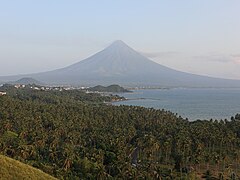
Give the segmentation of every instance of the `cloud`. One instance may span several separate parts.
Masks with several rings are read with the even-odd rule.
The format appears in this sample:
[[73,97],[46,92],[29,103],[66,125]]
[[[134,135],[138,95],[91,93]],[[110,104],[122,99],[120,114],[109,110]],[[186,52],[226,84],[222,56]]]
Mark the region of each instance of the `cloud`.
[[234,61],[235,63],[240,64],[240,59],[238,59]]
[[229,55],[215,54],[209,54],[205,55],[202,55],[194,56],[191,58],[203,61],[216,62],[222,63],[226,63],[233,62],[233,58]]
[[192,56],[193,59],[197,59],[198,60],[212,62],[227,63],[231,63],[240,64],[240,54],[228,54],[230,55],[225,54],[209,53],[211,54],[204,55]]
[[240,64],[240,54],[232,54],[231,56],[232,58],[234,63],[239,64]]
[[169,57],[174,57],[181,54],[180,52],[170,51],[166,51],[168,52],[141,52],[141,54],[149,58],[154,58]]
[[240,54],[232,54],[231,56],[233,57],[240,58]]
[[210,53],[195,55],[193,55],[189,53],[185,53],[173,51],[168,51],[164,52],[141,52],[141,54],[149,58],[151,58],[157,60],[168,60],[177,62],[175,61],[177,60],[182,61],[183,59],[194,62],[195,61],[218,63],[229,63],[240,64],[240,54],[228,54],[214,53]]

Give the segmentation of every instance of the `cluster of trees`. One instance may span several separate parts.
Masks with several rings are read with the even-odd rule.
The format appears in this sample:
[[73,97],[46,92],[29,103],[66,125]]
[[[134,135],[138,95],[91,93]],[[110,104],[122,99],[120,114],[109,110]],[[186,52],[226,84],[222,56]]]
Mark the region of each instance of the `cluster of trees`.
[[73,91],[54,92],[36,91],[31,89],[15,90],[11,89],[8,96],[0,96],[0,153],[36,167],[58,178],[71,179],[174,179],[186,179],[209,178],[214,177],[219,179],[228,178],[236,179],[240,173],[240,119],[238,115],[230,121],[225,120],[215,121],[198,121],[190,122],[168,111],[132,106],[113,106],[102,103],[117,97],[103,96],[96,94],[87,94],[77,90]]
[[128,92],[132,92],[118,85],[111,85],[106,87],[99,85],[98,86],[92,87],[87,90],[93,91],[104,92],[110,92],[119,93]]

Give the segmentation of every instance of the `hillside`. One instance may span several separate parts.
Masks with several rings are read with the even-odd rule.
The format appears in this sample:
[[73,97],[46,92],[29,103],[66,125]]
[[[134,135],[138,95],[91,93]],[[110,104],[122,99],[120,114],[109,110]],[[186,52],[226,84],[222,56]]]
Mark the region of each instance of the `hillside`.
[[106,87],[104,86],[99,85],[94,87],[87,89],[91,91],[106,92],[121,93],[126,92],[130,92],[130,91],[118,85],[111,85]]
[[43,172],[42,171],[20,162],[2,155],[0,155],[0,179],[3,180],[34,180],[41,180],[45,179],[50,180],[54,180],[57,179]]
[[231,80],[207,77],[183,72],[175,70],[154,62],[136,51],[123,42],[119,40],[113,43],[101,51],[86,59],[78,62],[67,67],[51,71],[33,74],[23,75],[18,76],[0,77],[0,80],[10,81],[14,81],[20,78],[26,77],[30,77],[49,84],[65,84],[94,86],[100,84],[104,85],[111,84],[120,84],[126,86],[143,86],[166,87],[240,87],[240,80]]
[[20,84],[27,85],[32,84],[39,85],[43,85],[43,83],[37,80],[32,78],[31,78],[26,77],[22,78],[16,81],[12,82],[9,83],[12,84]]

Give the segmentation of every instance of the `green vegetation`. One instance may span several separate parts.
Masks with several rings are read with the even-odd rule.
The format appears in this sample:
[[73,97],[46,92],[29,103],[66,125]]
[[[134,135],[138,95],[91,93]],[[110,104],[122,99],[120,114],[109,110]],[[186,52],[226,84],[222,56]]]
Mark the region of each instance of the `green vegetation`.
[[87,90],[99,92],[108,92],[119,93],[128,92],[132,92],[128,90],[123,88],[123,87],[118,86],[120,85],[111,85],[106,87],[99,85],[98,86],[92,87]]
[[57,179],[43,172],[42,171],[20,162],[2,155],[0,155],[0,179],[3,180],[41,180],[45,179],[50,180],[54,180]]
[[240,172],[240,121],[238,115],[230,121],[198,121],[190,122],[168,111],[132,106],[113,106],[102,103],[110,100],[114,97],[102,96],[98,94],[88,94],[81,91],[35,91],[31,89],[14,89],[8,88],[8,96],[0,96],[0,153],[36,167],[53,176],[66,179],[191,179],[234,178],[239,178]]

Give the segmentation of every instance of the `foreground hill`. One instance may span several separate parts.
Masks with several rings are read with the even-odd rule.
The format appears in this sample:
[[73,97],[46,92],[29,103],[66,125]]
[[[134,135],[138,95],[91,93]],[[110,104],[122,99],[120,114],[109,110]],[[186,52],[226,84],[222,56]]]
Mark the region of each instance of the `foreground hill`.
[[38,79],[40,81],[50,84],[61,84],[84,85],[88,85],[90,86],[100,84],[104,85],[109,84],[120,84],[128,86],[150,86],[173,87],[240,87],[240,81],[236,80],[230,80],[214,78],[186,73],[175,70],[154,62],[145,57],[121,41],[116,41],[103,50],[86,59],[64,68],[52,71],[34,74],[18,76],[5,77],[1,77],[0,80],[11,81],[24,77],[30,77]]
[[44,180],[42,179],[51,180],[55,180],[57,179],[43,172],[42,171],[20,162],[2,155],[0,155],[0,179],[3,180],[34,180]]

